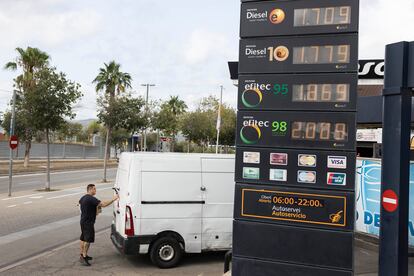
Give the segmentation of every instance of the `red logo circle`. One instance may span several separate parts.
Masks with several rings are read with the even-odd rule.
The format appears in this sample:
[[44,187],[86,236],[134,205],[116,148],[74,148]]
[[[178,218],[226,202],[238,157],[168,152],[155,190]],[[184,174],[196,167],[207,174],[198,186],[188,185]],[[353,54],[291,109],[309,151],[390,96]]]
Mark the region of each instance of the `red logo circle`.
[[398,197],[396,193],[392,190],[387,190],[383,193],[382,200],[382,205],[385,210],[389,212],[393,212],[397,210],[398,206]]

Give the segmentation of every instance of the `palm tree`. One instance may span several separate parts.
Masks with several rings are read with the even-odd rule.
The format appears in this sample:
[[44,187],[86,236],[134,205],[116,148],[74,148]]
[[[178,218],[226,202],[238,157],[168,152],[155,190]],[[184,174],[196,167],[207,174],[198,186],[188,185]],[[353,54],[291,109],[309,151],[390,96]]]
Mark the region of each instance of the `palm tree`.
[[[35,72],[40,70],[45,67],[48,66],[50,57],[47,53],[35,48],[29,47],[25,50],[19,47],[15,50],[19,53],[15,60],[5,64],[4,69],[14,71],[21,67],[22,71],[22,74],[16,77],[15,81],[17,89],[17,97],[18,101],[24,101],[25,95],[34,89],[35,83],[33,76]],[[24,167],[27,167],[29,163],[30,152],[31,148],[31,142],[33,137],[33,133],[30,122],[30,110],[25,110],[22,108],[18,111],[25,122],[22,122],[25,128],[25,136],[24,138],[26,146],[25,150]]]
[[172,121],[175,121],[171,125],[172,136],[171,151],[174,151],[175,138],[178,131],[179,125],[179,117],[186,112],[187,106],[183,100],[180,100],[178,96],[170,96],[170,98],[166,103],[166,108],[172,116]]
[[[104,91],[109,100],[109,111],[116,96],[125,91],[126,88],[131,88],[131,84],[132,78],[128,73],[121,72],[120,69],[121,65],[115,62],[116,61],[112,61],[108,64],[104,63],[104,68],[100,68],[98,76],[92,82],[96,84],[96,92]],[[110,146],[109,142],[111,137],[112,131],[112,127],[109,123],[106,127],[107,128],[106,137],[105,147],[104,162],[104,171],[103,182],[107,181],[106,177],[107,163],[110,153]]]

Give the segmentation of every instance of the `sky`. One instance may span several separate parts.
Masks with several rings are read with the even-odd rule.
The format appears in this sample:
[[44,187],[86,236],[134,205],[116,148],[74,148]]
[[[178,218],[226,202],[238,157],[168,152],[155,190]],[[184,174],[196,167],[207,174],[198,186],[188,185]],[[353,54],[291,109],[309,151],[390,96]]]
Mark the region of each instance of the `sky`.
[[[96,118],[96,92],[92,82],[105,62],[114,60],[122,65],[121,70],[130,73],[132,77],[133,95],[145,95],[145,88],[140,85],[146,83],[157,84],[150,91],[150,99],[168,99],[170,95],[177,95],[188,103],[190,108],[194,108],[202,97],[213,95],[219,96],[220,85],[224,85],[223,101],[232,106],[236,105],[237,91],[229,77],[227,61],[238,61],[240,0],[213,0],[203,1],[185,0],[165,1],[143,0],[0,0],[0,67],[17,57],[16,47],[37,47],[51,56],[51,64],[67,74],[68,78],[81,84],[84,96],[75,108],[78,120]],[[386,44],[403,40],[414,41],[414,0],[360,0],[360,38],[359,59],[373,58],[384,58],[384,48]],[[10,100],[13,87],[13,78],[18,74],[0,69],[0,111],[5,111]]]

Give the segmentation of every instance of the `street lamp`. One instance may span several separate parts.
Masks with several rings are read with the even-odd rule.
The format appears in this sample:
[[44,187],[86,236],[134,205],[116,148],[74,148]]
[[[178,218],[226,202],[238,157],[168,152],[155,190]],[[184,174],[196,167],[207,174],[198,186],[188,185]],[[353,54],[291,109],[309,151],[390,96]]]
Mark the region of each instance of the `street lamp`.
[[[140,85],[147,88],[146,91],[145,109],[145,115],[147,118],[148,104],[149,91],[150,87],[155,87],[155,84],[142,84]],[[145,151],[147,150],[146,141],[147,129],[147,125],[144,130],[144,140],[143,151]]]

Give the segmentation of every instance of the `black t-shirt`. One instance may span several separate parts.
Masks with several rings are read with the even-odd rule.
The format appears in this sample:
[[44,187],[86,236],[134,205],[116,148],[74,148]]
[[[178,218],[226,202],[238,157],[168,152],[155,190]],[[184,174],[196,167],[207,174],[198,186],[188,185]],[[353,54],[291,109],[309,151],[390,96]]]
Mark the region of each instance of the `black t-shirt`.
[[86,193],[79,201],[81,212],[81,218],[80,223],[95,223],[96,217],[97,207],[101,201],[91,195],[87,194]]

